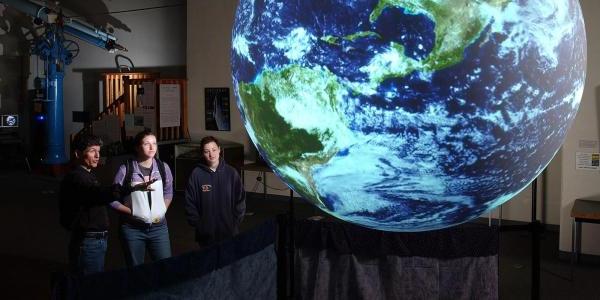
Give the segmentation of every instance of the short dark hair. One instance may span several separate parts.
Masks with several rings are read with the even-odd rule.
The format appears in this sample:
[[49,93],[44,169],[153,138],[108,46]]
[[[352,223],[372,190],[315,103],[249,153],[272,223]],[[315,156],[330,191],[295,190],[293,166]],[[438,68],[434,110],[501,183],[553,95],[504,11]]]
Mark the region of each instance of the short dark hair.
[[200,142],[200,145],[201,151],[203,150],[205,145],[209,143],[214,142],[219,148],[220,146],[220,144],[217,138],[213,136],[207,136],[203,138],[202,138]]
[[146,129],[136,134],[136,136],[134,138],[134,148],[141,145],[142,142],[145,137],[150,135],[155,136],[155,135],[150,129]]
[[77,151],[84,152],[88,147],[95,146],[100,146],[104,145],[100,137],[90,134],[81,134],[83,135],[78,135],[73,142],[73,149]]

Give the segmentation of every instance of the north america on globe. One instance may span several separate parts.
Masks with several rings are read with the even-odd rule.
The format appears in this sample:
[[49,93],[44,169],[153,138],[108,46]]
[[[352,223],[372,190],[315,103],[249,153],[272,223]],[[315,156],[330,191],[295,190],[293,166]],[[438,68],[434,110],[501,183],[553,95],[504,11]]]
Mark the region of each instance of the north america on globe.
[[248,134],[262,156],[278,176],[305,199],[329,214],[343,220],[371,228],[388,231],[420,231],[440,229],[469,221],[511,199],[541,173],[559,149],[576,115],[584,88],[587,55],[585,29],[578,0],[379,0],[240,0],[232,34],[232,76],[238,107]]

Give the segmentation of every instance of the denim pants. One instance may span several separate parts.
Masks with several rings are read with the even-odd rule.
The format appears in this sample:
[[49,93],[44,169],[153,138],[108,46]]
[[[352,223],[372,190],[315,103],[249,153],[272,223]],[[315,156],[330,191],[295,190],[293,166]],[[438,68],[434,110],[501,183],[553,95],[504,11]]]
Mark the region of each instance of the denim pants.
[[146,249],[148,249],[150,256],[153,261],[157,261],[171,256],[171,249],[168,228],[166,221],[156,224],[140,225],[138,224],[122,223],[120,227],[121,239],[124,250],[125,259],[128,266],[136,266],[144,263]]
[[107,236],[105,233],[102,237],[81,236],[81,234],[72,234],[69,246],[69,264],[72,272],[79,273],[86,275],[104,271],[105,256],[107,249]]

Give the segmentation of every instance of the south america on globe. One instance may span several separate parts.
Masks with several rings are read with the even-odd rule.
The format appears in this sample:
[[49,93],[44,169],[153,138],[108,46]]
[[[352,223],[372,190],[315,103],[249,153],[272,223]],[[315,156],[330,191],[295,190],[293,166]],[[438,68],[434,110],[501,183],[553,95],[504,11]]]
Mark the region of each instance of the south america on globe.
[[511,199],[541,173],[559,149],[576,115],[583,91],[586,65],[586,37],[581,9],[577,0],[379,0],[240,0],[232,34],[232,74],[237,103],[250,138],[274,172],[296,192],[324,211],[340,219],[371,228],[389,231],[421,231],[438,229],[466,222]]

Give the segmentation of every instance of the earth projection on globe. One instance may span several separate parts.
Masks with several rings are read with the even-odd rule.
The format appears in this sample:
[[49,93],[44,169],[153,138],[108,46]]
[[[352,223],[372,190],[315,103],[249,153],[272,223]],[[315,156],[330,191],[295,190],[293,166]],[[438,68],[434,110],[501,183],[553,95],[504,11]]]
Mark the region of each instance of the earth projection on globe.
[[586,37],[581,9],[577,0],[303,0],[239,0],[232,36],[232,74],[237,103],[250,138],[274,172],[299,194],[324,211],[340,219],[371,228],[389,231],[421,231],[438,229],[466,222],[511,199],[541,173],[559,149],[576,115],[584,88],[586,61]]

